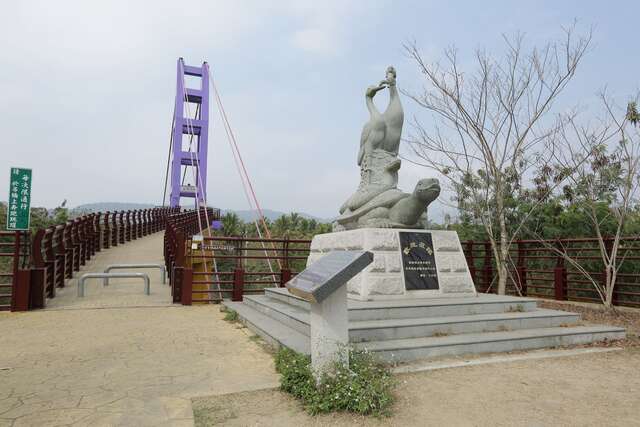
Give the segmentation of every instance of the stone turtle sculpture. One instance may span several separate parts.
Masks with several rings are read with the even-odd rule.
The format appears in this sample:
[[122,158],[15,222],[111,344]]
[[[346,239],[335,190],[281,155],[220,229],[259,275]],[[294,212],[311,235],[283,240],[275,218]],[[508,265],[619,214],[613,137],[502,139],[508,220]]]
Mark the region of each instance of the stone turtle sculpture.
[[368,227],[377,228],[422,228],[421,217],[430,203],[434,201],[439,195],[441,190],[437,179],[428,178],[418,181],[412,194],[402,192],[397,189],[390,189],[380,194],[360,207],[352,211],[348,210],[336,219],[336,228],[345,230]]

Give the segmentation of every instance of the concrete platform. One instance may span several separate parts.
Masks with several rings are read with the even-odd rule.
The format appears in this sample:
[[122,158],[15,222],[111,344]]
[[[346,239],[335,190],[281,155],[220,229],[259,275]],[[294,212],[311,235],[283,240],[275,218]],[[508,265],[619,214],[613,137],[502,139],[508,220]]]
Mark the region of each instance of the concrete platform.
[[[621,339],[625,337],[625,330],[617,327],[580,325],[580,314],[554,310],[538,309],[535,299],[483,294],[474,297],[379,301],[349,301],[349,337],[354,346],[375,352],[384,360],[391,362],[401,362],[450,355],[503,352],[590,343],[595,341]],[[227,307],[237,311],[242,322],[272,345],[281,345],[309,354],[309,303],[291,294],[284,288],[266,289],[265,295],[245,296],[244,302],[223,302]]]

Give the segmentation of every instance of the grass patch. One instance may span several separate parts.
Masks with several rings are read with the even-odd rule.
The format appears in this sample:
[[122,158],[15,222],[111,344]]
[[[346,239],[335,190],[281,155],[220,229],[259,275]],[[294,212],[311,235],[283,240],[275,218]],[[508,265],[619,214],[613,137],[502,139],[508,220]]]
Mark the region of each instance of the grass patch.
[[224,320],[230,322],[234,322],[238,321],[239,317],[237,312],[234,310],[228,309],[228,307],[225,311],[225,315],[223,319]]
[[395,381],[389,369],[376,361],[370,353],[348,349],[349,368],[337,362],[331,375],[325,374],[317,386],[312,372],[310,357],[283,347],[277,353],[275,357],[276,371],[281,375],[281,389],[302,401],[305,408],[312,415],[323,413],[342,411],[352,412],[357,414],[378,416],[389,415],[389,410],[394,401],[393,392]]

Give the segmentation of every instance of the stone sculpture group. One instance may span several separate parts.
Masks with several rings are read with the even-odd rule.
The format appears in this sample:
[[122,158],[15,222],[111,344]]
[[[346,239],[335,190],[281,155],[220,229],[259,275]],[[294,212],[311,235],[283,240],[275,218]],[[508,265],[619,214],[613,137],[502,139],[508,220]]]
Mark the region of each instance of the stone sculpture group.
[[[396,70],[392,67],[387,67],[386,78],[377,85],[368,87],[365,94],[366,105],[370,114],[370,119],[363,128],[361,137],[357,163],[361,171],[360,183],[357,190],[340,208],[340,215],[334,223],[334,232],[362,228],[424,228],[426,224],[426,211],[429,204],[437,198],[440,192],[438,179],[429,178],[418,181],[412,193],[405,193],[397,188],[398,174],[401,164],[398,154],[404,118],[404,114],[396,84]],[[385,88],[389,89],[390,96],[389,103],[384,113],[380,113],[375,106],[373,99],[377,93]]]

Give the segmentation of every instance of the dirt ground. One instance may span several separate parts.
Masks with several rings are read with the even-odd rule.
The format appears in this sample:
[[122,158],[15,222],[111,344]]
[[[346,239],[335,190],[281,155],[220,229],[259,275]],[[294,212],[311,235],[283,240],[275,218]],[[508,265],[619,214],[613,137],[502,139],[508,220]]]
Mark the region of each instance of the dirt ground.
[[224,425],[229,426],[446,426],[640,426],[640,416],[637,411],[640,401],[640,310],[625,309],[612,313],[592,304],[564,303],[541,301],[539,306],[580,313],[585,324],[591,323],[617,325],[627,328],[628,336],[625,340],[586,346],[611,347],[624,347],[619,351],[554,358],[527,360],[443,369],[399,375],[395,403],[391,417],[378,419],[343,413],[310,417],[298,401],[276,389],[223,395],[194,399],[192,404],[196,426]]
[[620,351],[549,359],[543,359],[456,368],[398,375],[397,399],[390,418],[376,419],[360,417],[344,413],[310,417],[296,400],[275,389],[194,399],[193,404],[196,426],[224,425],[229,426],[498,426],[640,426],[640,347],[630,347]]
[[626,328],[629,338],[633,341],[634,338],[640,340],[640,309],[635,309],[623,307],[619,307],[614,311],[606,311],[602,305],[568,302],[560,302],[545,300],[540,300],[538,304],[541,308],[569,311],[581,314],[582,320],[586,323],[602,324],[620,326]]

